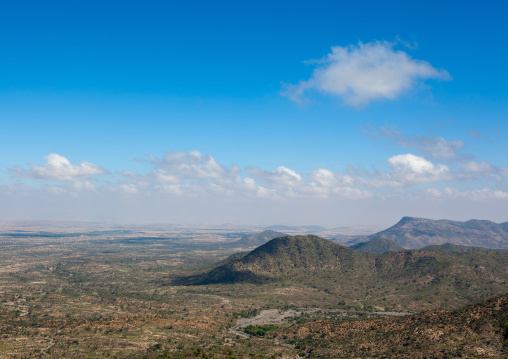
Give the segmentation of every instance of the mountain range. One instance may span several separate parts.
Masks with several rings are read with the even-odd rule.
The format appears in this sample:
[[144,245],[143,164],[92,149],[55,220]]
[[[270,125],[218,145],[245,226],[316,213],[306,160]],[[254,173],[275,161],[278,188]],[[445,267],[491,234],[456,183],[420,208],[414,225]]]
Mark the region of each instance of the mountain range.
[[447,243],[466,246],[473,246],[487,248],[501,248],[508,249],[508,222],[498,224],[487,220],[479,220],[475,219],[463,222],[448,220],[434,220],[422,218],[407,217],[403,217],[398,223],[389,228],[364,238],[366,239],[383,238],[390,239],[405,248],[421,248],[433,245],[441,245]]

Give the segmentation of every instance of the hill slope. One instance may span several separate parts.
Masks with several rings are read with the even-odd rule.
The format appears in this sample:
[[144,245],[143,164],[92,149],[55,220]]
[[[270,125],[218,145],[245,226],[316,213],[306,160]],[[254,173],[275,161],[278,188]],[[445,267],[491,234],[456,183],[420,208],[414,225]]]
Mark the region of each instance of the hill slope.
[[312,357],[333,358],[370,358],[374,357],[395,358],[506,358],[508,354],[507,347],[504,343],[507,333],[503,328],[508,320],[508,294],[454,311],[429,311],[407,317],[338,322],[329,320],[317,320],[291,326],[278,330],[276,335],[279,339],[300,347],[312,353]]
[[389,252],[399,252],[405,250],[405,248],[399,245],[394,241],[389,239],[381,238],[375,238],[367,242],[362,242],[351,246],[350,248],[354,249],[358,251],[367,252],[375,254],[383,254]]
[[488,248],[508,248],[508,222],[497,224],[493,222],[485,220],[472,220],[464,222],[445,220],[434,220],[421,218],[403,217],[398,223],[391,227],[368,237],[373,239],[379,237],[390,239],[394,241],[398,244],[406,248],[422,248],[431,245],[441,245],[447,243],[459,245],[472,246]]
[[[214,269],[200,277],[199,284],[222,283],[251,282],[257,283],[289,279],[300,280],[302,276],[311,279],[316,273],[320,273],[327,277],[332,273],[343,272],[360,273],[364,272],[368,254],[356,251],[331,242],[325,239],[311,235],[306,236],[287,236],[275,238],[254,250],[240,259],[231,261]],[[375,264],[373,256],[370,260],[371,265]]]
[[445,307],[454,307],[506,292],[508,285],[508,252],[493,250],[482,250],[459,252],[452,252],[437,248],[431,248],[427,250],[407,250],[399,252],[391,252],[380,255],[357,251],[309,234],[308,236],[288,236],[276,238],[239,258],[229,260],[206,272],[181,279],[173,284],[197,285],[254,283],[259,284],[271,284],[282,286],[295,286],[305,291],[311,289],[325,292],[333,300],[346,299],[346,303],[355,304],[361,297],[364,304],[400,309],[421,311],[426,308]]
[[243,236],[242,238],[237,241],[229,243],[230,245],[240,247],[257,247],[264,244],[273,239],[278,237],[282,237],[286,235],[286,234],[279,232],[271,230],[265,230],[265,231],[258,233]]

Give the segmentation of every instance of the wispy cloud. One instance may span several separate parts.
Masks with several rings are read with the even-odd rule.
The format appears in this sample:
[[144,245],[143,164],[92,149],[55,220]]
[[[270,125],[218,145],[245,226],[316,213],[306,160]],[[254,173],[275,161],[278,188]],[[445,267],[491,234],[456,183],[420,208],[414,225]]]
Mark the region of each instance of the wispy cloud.
[[475,201],[496,200],[508,200],[508,193],[504,191],[500,190],[493,189],[487,188],[472,190],[459,190],[451,187],[447,187],[443,189],[430,188],[426,190],[426,193],[434,197],[443,198],[461,198],[470,199]]
[[389,143],[398,146],[409,149],[414,149],[423,155],[433,159],[449,161],[454,160],[469,160],[475,156],[469,154],[461,153],[460,152],[466,144],[460,139],[448,140],[441,136],[407,135],[397,128],[388,126],[375,127],[369,126],[363,128],[364,133],[368,135],[371,140],[385,140]]
[[457,179],[472,181],[480,178],[492,180],[500,182],[508,178],[508,168],[495,166],[487,161],[482,161],[478,162],[474,161],[470,161],[466,162],[457,163],[461,170],[458,174]]
[[271,186],[277,187],[282,186],[299,186],[303,183],[301,175],[292,170],[288,168],[283,166],[279,166],[276,170],[264,171],[256,167],[250,167],[246,169],[251,175],[254,179],[258,179]]
[[72,181],[84,179],[92,175],[104,174],[108,172],[98,165],[83,160],[79,165],[73,165],[66,157],[53,153],[43,157],[46,161],[45,165],[39,166],[29,164],[30,169],[24,169],[19,166],[9,170],[12,173],[19,176],[38,179],[47,179],[68,181]]
[[350,45],[345,47],[339,46],[332,47],[332,51],[324,59],[311,61],[316,66],[310,79],[301,81],[297,84],[286,85],[283,95],[297,102],[303,102],[310,93],[315,92],[341,98],[345,104],[355,106],[365,105],[374,100],[388,99],[392,100],[398,98],[401,94],[410,90],[419,82],[429,79],[450,80],[452,76],[445,70],[437,69],[427,62],[413,58],[404,51],[394,49],[394,43],[376,41],[365,44],[361,42],[356,45]]
[[312,172],[308,177],[318,184],[322,186],[329,187],[339,187],[354,186],[356,183],[355,179],[351,176],[344,174],[335,173],[327,169],[319,168]]

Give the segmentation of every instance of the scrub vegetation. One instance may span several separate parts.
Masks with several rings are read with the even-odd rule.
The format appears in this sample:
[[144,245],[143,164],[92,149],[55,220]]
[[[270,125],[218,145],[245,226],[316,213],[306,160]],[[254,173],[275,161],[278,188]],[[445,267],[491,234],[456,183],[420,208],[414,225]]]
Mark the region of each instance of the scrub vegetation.
[[[204,231],[167,232],[111,231],[53,233],[5,232],[0,235],[0,358],[266,358],[335,357],[339,351],[351,356],[398,353],[402,356],[418,345],[418,354],[434,356],[438,347],[446,353],[480,353],[485,357],[503,354],[505,337],[506,296],[465,309],[458,308],[501,294],[507,290],[506,253],[500,251],[452,252],[437,249],[388,253],[381,256],[356,251],[313,236],[289,237],[272,241],[252,252],[236,253],[245,251],[230,244],[243,234],[230,231],[208,233]],[[255,317],[267,309],[283,312],[293,310],[296,314],[279,322],[240,328],[248,337],[231,330],[241,318]],[[242,270],[242,274],[227,280],[220,280],[227,270]],[[390,311],[420,313],[399,318],[387,317]],[[416,343],[417,338],[428,338],[425,345]],[[367,345],[367,341],[380,343],[378,348]],[[374,268],[380,268],[383,279],[377,275]],[[438,338],[451,338],[444,343]]]

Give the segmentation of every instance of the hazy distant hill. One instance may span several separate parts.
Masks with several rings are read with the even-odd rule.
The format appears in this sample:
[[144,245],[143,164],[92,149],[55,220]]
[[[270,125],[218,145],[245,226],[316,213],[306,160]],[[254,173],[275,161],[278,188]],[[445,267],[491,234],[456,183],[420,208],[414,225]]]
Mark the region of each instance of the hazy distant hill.
[[273,239],[278,237],[282,237],[286,235],[286,234],[279,232],[271,230],[266,230],[262,232],[244,236],[240,239],[238,241],[232,242],[229,244],[239,247],[257,247],[264,244]]
[[264,227],[265,230],[286,231],[294,231],[298,229],[299,228],[294,226],[278,225],[274,225],[270,226]]
[[326,228],[319,226],[314,225],[310,226],[295,226],[277,225],[274,225],[263,228],[266,230],[285,231],[290,231],[292,232],[297,231],[302,232],[311,233],[321,232],[327,230]]
[[350,247],[351,248],[359,251],[372,253],[377,254],[383,254],[389,252],[399,252],[405,250],[405,248],[399,245],[394,241],[389,239],[383,238],[375,238],[367,242],[358,243]]
[[445,220],[434,220],[421,218],[403,217],[398,223],[391,227],[368,237],[369,238],[375,238],[380,237],[389,239],[406,248],[422,248],[431,245],[441,245],[447,243],[459,245],[489,248],[508,248],[508,222],[497,224],[493,222],[485,220],[471,220],[464,222]]
[[219,264],[214,268],[206,272],[177,280],[174,284],[254,283],[258,284],[281,283],[319,289],[343,298],[355,298],[369,296],[373,303],[399,307],[411,308],[413,304],[418,310],[439,306],[452,307],[506,292],[508,285],[508,252],[496,250],[484,250],[460,252],[452,252],[437,248],[426,250],[407,250],[379,255],[358,251],[313,235],[278,237],[248,253]]

